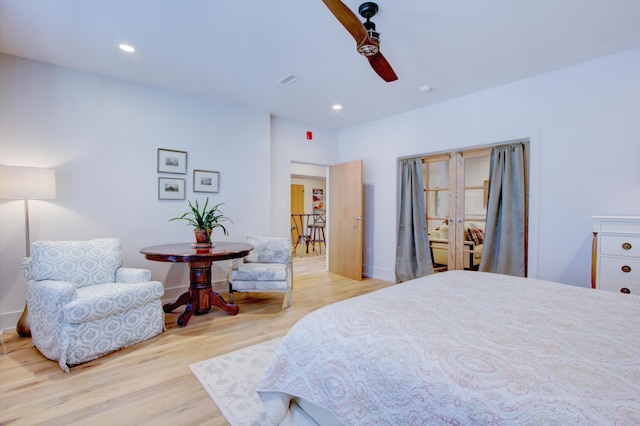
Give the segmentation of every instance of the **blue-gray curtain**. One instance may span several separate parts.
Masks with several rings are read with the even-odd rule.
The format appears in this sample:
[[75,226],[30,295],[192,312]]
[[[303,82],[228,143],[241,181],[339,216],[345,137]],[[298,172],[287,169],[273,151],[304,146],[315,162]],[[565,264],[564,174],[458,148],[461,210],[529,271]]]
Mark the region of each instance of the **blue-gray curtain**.
[[401,160],[400,205],[400,214],[396,258],[396,281],[402,282],[434,273],[427,232],[425,203],[424,202],[424,189],[422,175],[422,162],[420,158]]
[[516,276],[526,276],[526,188],[525,149],[522,143],[504,145],[493,148],[491,153],[485,238],[479,270],[486,272],[492,272]]

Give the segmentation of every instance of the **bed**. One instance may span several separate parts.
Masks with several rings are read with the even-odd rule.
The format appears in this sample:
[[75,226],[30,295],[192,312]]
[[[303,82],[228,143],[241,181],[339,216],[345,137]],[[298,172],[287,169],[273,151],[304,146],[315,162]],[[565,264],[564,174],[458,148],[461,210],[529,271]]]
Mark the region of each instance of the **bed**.
[[640,297],[537,280],[471,271],[449,271],[414,280],[327,306],[309,314],[299,321],[283,339],[257,389],[270,421],[275,424],[427,424],[496,425],[531,424],[640,425]]

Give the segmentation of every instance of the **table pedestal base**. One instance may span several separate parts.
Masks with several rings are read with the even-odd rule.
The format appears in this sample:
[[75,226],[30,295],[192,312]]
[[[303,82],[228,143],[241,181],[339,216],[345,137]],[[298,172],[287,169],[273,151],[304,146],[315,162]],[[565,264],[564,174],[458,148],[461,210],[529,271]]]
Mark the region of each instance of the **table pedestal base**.
[[162,306],[165,313],[170,313],[179,306],[186,305],[185,311],[178,317],[177,324],[181,327],[185,327],[193,314],[200,315],[210,312],[212,305],[220,308],[230,315],[235,315],[239,312],[239,307],[233,304],[229,304],[216,292],[212,291],[211,282],[211,261],[195,261],[190,263],[190,287],[189,291],[182,294],[174,303],[169,303]]
[[[198,315],[204,314],[210,312],[212,306],[216,306],[220,308],[230,315],[236,315],[239,311],[239,307],[234,304],[228,304],[217,292],[213,292],[210,288],[208,294],[203,291],[197,291],[193,296],[190,291],[184,293],[173,303],[168,303],[163,306],[163,311],[168,314],[180,306],[186,305],[185,311],[178,317],[177,324],[181,327],[185,327],[193,314]],[[208,308],[202,309],[195,308],[193,307],[202,306],[202,304],[208,304]]]

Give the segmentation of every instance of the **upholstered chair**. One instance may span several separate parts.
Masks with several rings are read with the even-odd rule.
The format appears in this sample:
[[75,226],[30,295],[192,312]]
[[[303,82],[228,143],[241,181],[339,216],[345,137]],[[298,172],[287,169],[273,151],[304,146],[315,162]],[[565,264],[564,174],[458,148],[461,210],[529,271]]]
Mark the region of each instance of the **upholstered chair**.
[[229,267],[229,299],[232,304],[234,292],[286,292],[287,307],[291,306],[292,281],[291,242],[289,238],[258,236],[249,236],[245,241],[255,247],[248,256],[232,261]]
[[22,261],[23,272],[26,280],[26,294],[33,345],[47,358],[57,361],[64,371],[69,372],[69,366],[85,362],[158,335],[164,330],[164,315],[161,304],[164,288],[161,282],[151,280],[151,271],[144,269],[122,268],[121,245],[120,239],[106,238],[86,241],[37,241],[32,244],[31,256]]

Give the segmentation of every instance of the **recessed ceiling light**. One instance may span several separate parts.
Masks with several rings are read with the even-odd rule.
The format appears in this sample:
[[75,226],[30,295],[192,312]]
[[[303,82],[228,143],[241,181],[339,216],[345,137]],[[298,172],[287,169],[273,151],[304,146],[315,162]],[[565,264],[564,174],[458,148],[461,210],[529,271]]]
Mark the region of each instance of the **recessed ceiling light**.
[[337,111],[342,109],[342,106],[338,104],[336,104],[332,106],[332,109]]
[[428,93],[432,92],[433,88],[432,87],[428,85],[423,85],[425,86],[421,86],[419,89],[421,93]]
[[119,47],[120,49],[126,52],[131,53],[135,51],[135,48],[132,46],[128,44],[123,43],[119,45]]

